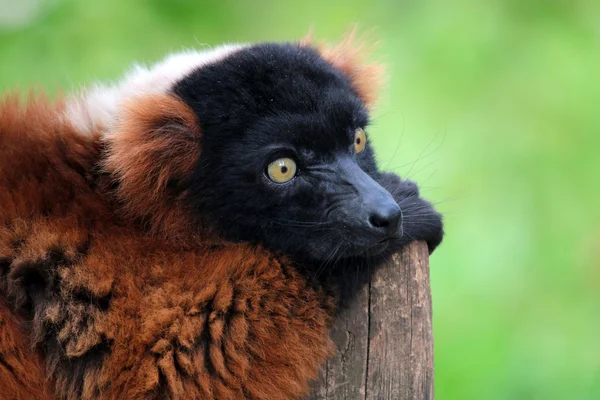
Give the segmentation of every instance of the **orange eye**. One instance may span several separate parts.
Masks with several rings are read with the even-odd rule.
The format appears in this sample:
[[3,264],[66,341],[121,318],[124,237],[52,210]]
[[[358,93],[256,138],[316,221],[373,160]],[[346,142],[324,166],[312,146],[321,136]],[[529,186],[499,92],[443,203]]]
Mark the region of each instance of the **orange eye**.
[[355,151],[357,154],[362,152],[364,149],[366,145],[367,140],[366,135],[363,129],[361,128],[357,128],[355,132],[354,145]]
[[295,161],[290,158],[280,158],[269,164],[267,168],[268,175],[271,180],[277,183],[284,183],[289,181],[295,176],[296,172],[296,165]]

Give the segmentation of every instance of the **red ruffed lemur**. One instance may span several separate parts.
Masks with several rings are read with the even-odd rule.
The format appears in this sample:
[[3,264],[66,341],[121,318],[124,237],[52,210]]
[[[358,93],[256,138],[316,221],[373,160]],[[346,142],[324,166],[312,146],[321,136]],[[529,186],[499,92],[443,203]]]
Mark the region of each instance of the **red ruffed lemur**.
[[327,329],[339,306],[345,281],[367,272],[410,240],[426,240],[432,252],[443,238],[441,216],[420,196],[416,184],[378,169],[366,133],[379,67],[365,61],[350,40],[331,48],[305,42],[223,46],[210,50],[172,55],[151,68],[136,67],[115,85],[93,87],[52,102],[41,96],[6,95],[0,104],[0,399],[290,399],[302,397],[332,348]]

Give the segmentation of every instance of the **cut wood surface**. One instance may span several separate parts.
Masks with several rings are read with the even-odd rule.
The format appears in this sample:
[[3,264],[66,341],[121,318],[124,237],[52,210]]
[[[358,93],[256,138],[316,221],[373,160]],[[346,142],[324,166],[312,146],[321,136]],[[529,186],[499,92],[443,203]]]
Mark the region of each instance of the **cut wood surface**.
[[336,352],[321,370],[319,380],[314,384],[309,400],[373,399],[410,400],[433,399],[433,343],[431,298],[427,244],[416,241],[394,256],[391,260],[374,272],[369,283],[362,286],[354,298],[335,320],[331,335],[336,347]]

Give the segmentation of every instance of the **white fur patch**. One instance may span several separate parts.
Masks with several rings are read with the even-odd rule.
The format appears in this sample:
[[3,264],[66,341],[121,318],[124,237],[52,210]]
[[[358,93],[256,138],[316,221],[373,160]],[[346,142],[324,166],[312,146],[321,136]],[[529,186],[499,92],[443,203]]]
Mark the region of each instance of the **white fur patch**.
[[123,77],[117,84],[107,86],[96,84],[82,91],[82,93],[69,99],[64,114],[64,118],[83,134],[90,134],[99,129],[109,132],[119,113],[120,105],[129,99],[147,94],[164,93],[171,89],[174,84],[196,69],[223,59],[234,52],[248,45],[231,44],[204,51],[187,51],[170,55],[150,68],[139,65],[134,65],[130,72]]

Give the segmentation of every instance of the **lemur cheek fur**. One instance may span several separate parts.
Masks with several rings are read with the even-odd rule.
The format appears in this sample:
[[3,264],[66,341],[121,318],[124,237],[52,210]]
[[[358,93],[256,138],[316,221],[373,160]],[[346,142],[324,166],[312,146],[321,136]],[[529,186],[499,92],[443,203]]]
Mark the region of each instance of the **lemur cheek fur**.
[[189,178],[201,155],[201,131],[196,117],[188,106],[175,96],[170,94],[149,94],[126,101],[123,105],[119,120],[110,132],[105,136],[106,156],[102,161],[102,166],[116,185],[116,197],[121,201],[123,208],[130,216],[138,218],[146,222],[152,231],[157,232],[183,240],[194,233],[194,214],[187,208],[185,200]]
[[[306,160],[292,158],[305,151],[325,162],[338,156],[338,149],[353,149],[356,129],[364,129],[375,94],[378,65],[367,63],[350,40],[332,48],[295,43],[223,46],[212,50],[171,55],[152,68],[137,67],[117,85],[100,87],[51,102],[41,95],[24,103],[17,95],[6,96],[0,105],[0,384],[0,397],[30,399],[294,399],[303,396],[333,348],[327,331],[338,306],[335,290],[309,272],[298,251],[312,240],[323,246],[336,246],[336,237],[315,237],[306,230],[310,221],[294,221],[295,215],[269,219],[269,213],[284,206],[297,211],[315,197],[306,186]],[[375,179],[378,173],[368,143],[352,163]],[[295,173],[268,179],[269,164],[283,158]],[[311,137],[300,126],[310,126]]]

